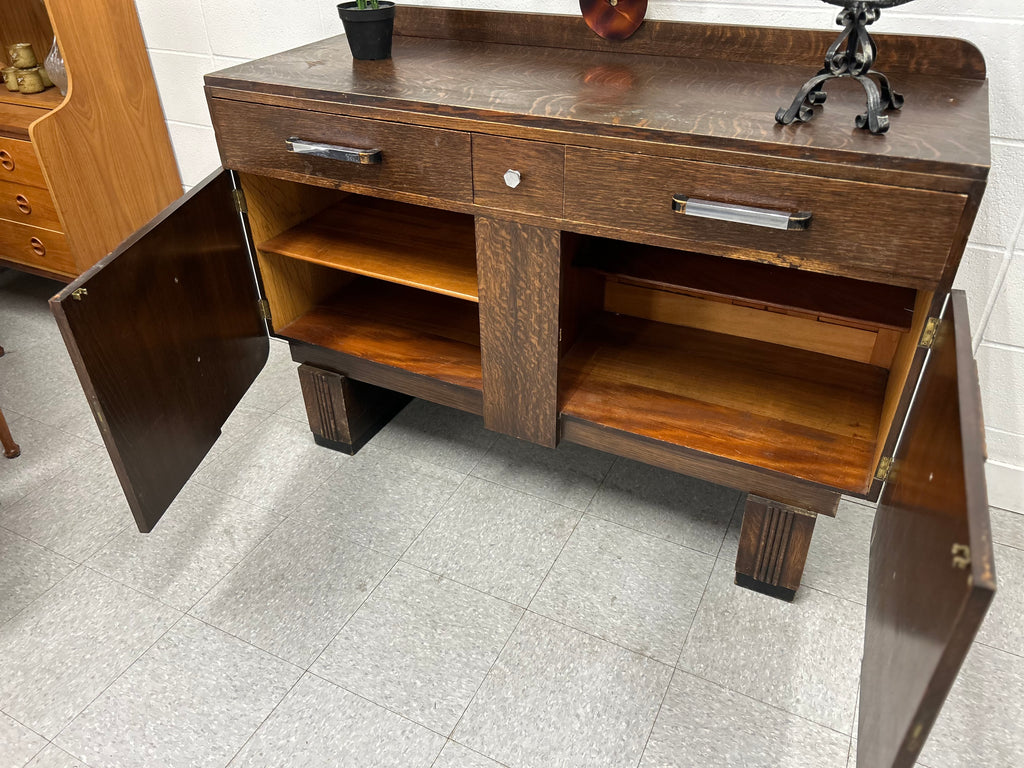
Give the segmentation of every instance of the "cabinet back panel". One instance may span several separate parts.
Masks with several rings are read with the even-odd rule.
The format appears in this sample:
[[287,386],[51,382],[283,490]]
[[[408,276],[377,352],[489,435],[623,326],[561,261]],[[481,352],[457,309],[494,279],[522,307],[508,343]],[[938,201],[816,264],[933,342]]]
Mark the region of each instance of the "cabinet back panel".
[[270,252],[258,251],[258,259],[266,296],[270,305],[273,331],[277,333],[356,278],[352,273],[336,270]]

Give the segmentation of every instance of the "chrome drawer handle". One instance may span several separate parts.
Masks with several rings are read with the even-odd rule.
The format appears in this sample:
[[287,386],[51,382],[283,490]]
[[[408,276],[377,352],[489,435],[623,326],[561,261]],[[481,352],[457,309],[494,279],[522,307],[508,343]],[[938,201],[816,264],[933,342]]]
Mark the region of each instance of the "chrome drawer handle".
[[382,160],[382,149],[361,149],[302,140],[296,137],[291,137],[286,142],[289,151],[298,154],[309,155],[359,164],[380,164]]
[[715,201],[694,199],[683,195],[674,195],[672,206],[674,211],[684,215],[776,229],[793,230],[803,230],[809,227],[812,217],[812,212],[792,212],[758,208]]

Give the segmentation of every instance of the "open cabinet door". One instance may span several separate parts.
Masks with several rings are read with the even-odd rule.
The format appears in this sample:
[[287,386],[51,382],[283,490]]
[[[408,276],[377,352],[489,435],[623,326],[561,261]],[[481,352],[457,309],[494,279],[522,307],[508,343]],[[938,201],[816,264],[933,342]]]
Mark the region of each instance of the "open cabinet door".
[[964,294],[953,292],[937,334],[908,421],[898,447],[891,476],[881,495],[872,534],[865,643],[861,682],[857,768],[910,768],[915,762],[949,692],[994,594],[995,576],[984,470],[985,453],[980,395],[973,357]]
[[222,170],[189,192],[53,299],[50,303],[140,531],[150,531],[218,438],[222,425],[265,364],[270,350],[267,332],[259,311],[259,300],[244,227],[234,207],[230,174]]

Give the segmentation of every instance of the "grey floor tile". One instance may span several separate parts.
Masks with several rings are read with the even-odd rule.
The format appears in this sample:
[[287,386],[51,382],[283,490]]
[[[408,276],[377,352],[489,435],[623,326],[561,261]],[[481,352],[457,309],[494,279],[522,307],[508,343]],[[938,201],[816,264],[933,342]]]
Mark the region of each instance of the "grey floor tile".
[[586,508],[615,460],[611,455],[578,445],[564,443],[555,450],[505,436],[499,437],[473,470],[472,474],[499,484],[580,510]]
[[502,764],[497,762],[453,741],[449,740],[431,768],[505,768]]
[[291,399],[276,411],[277,415],[304,423],[308,423],[304,400],[301,393]]
[[712,555],[717,554],[735,508],[742,495],[737,491],[633,461],[620,459],[615,463],[587,510],[589,514],[639,530]]
[[1024,658],[975,643],[923,750],[918,761],[929,768],[1019,768],[1024,750]]
[[874,517],[874,509],[844,499],[840,503],[836,518],[819,515],[816,522],[801,584],[805,587],[810,587],[866,605],[870,540]]
[[0,529],[0,598],[0,626],[75,569],[75,563],[40,546],[16,534]]
[[443,737],[315,676],[306,675],[292,691],[230,764],[230,768],[334,768],[338,766],[363,766],[377,768],[429,768],[445,743]]
[[193,476],[195,481],[254,504],[286,513],[314,491],[333,472],[342,466],[349,457],[339,452],[315,445],[308,426],[271,414],[260,428],[249,433],[251,440],[242,440],[228,448]]
[[352,617],[312,667],[311,671],[443,735],[451,732],[522,615],[523,609],[400,562]]
[[136,659],[180,617],[180,613],[84,567],[80,567],[61,582],[0,628],[0,709],[42,735],[51,738]]
[[51,338],[59,338],[59,332],[48,306],[48,298],[64,288],[64,284],[25,273],[0,268],[0,326],[3,330],[0,345],[6,346],[23,339],[46,337]]
[[288,344],[271,339],[269,357],[263,370],[240,403],[244,406],[274,412],[281,408],[301,392],[297,371],[297,364],[291,360]]
[[618,768],[637,764],[672,674],[670,667],[542,617],[527,613],[453,734],[455,740],[512,768],[587,767]]
[[372,439],[373,444],[408,456],[430,462],[465,474],[471,471],[496,439],[496,433],[484,430],[482,417],[420,400],[414,400]]
[[576,528],[530,606],[531,610],[619,644],[674,666],[716,559],[665,540],[585,515]]
[[993,537],[995,542],[1019,549],[1024,549],[1024,514],[1004,510],[996,508],[991,508],[990,513]]
[[[5,409],[9,408],[50,426],[60,426],[54,419],[69,414],[69,407],[60,403],[61,398],[74,402],[75,406],[88,408],[77,377],[65,347],[58,334],[19,339],[6,336],[0,340],[6,354],[0,358],[0,401]],[[55,403],[58,412],[53,411]]]
[[308,667],[394,564],[394,559],[343,539],[329,537],[299,520],[287,520],[229,574],[192,610],[193,614],[225,631],[304,668]]
[[695,765],[704,768],[808,768],[846,768],[850,737],[807,721],[683,672],[677,672],[662,706],[639,768],[688,768]]
[[403,559],[433,572],[522,606],[529,603],[571,532],[580,515],[577,511],[476,478],[468,478],[410,548]]
[[89,566],[118,581],[186,612],[283,520],[276,512],[255,506],[197,484],[188,484],[164,514],[159,523],[150,533],[142,534],[132,525],[87,561]]
[[47,745],[47,740],[1,712],[0,715],[0,759],[6,768],[22,768]]
[[50,481],[39,485],[11,507],[0,508],[0,524],[50,549],[80,563],[127,527],[135,528],[133,518],[106,451],[99,447],[91,447],[75,460],[75,464]]
[[1024,551],[1000,544],[994,544],[994,552],[997,582],[997,589],[993,602],[976,638],[981,643],[1024,657],[1024,567]]
[[346,538],[363,545],[399,558],[432,518],[461,484],[465,476],[440,466],[368,445],[350,459],[293,513],[292,517],[305,520],[308,524],[334,536]]
[[5,509],[45,482],[54,478],[82,458],[92,448],[92,444],[27,417],[8,420],[14,439],[21,446],[21,455],[14,459],[3,459],[0,463],[0,510]]
[[222,427],[220,435],[201,463],[197,471],[203,470],[215,459],[246,439],[259,440],[258,430],[262,427],[270,416],[272,412],[241,404],[236,407]]
[[63,749],[97,768],[151,768],[198,768],[222,766],[234,755],[300,677],[301,670],[190,617],[185,617],[77,717],[54,741]]
[[863,644],[864,606],[810,588],[801,589],[792,604],[734,586],[734,561],[724,553],[717,563],[679,660],[678,668],[842,733],[848,733],[853,721]]
[[31,762],[27,764],[26,768],[92,768],[85,763],[70,755],[66,752],[50,742]]

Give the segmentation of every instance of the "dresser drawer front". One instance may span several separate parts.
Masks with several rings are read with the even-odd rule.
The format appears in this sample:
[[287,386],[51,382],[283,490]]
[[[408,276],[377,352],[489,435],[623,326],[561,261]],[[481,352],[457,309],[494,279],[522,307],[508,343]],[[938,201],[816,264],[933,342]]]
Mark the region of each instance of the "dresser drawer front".
[[47,189],[25,186],[20,184],[0,182],[0,218],[20,223],[52,230],[63,230],[53,201]]
[[562,145],[482,135],[473,137],[473,159],[474,203],[490,207],[525,213],[558,217],[562,215],[563,191],[564,149]]
[[9,221],[0,221],[0,258],[56,273],[71,275],[77,274],[76,267],[66,239],[62,233]]
[[[566,152],[565,215],[567,219],[650,235],[660,243],[721,255],[772,263],[843,276],[920,288],[933,288],[939,281],[966,202],[966,196],[763,170],[569,147]],[[681,196],[694,201],[731,204],[759,209],[747,217],[759,223],[808,212],[812,215],[806,229],[785,229],[685,215],[673,209],[673,198]],[[715,206],[701,205],[704,214]]]
[[[231,169],[322,184],[363,187],[407,193],[468,203],[472,201],[471,145],[469,134],[379,121],[345,117],[302,110],[212,99],[211,110],[224,166]],[[328,145],[341,149],[380,150],[380,163],[354,162],[291,151],[289,140],[295,138],[305,142]]]
[[15,182],[19,184],[45,188],[46,184],[43,174],[31,142],[0,137],[0,181]]

